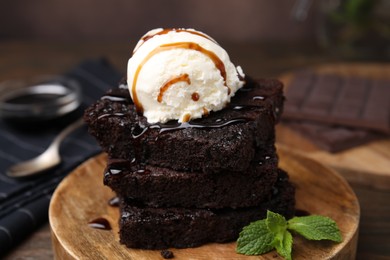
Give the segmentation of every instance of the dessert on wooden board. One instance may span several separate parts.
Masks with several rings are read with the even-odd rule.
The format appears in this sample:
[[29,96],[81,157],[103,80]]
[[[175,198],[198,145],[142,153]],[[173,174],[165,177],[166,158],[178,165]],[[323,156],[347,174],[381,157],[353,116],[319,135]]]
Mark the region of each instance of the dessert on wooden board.
[[197,246],[210,242],[226,242],[236,240],[241,229],[251,222],[265,217],[267,209],[289,217],[293,216],[295,203],[294,189],[285,172],[278,168],[278,159],[275,147],[275,127],[283,110],[283,86],[279,81],[268,79],[254,80],[243,73],[242,69],[232,64],[226,51],[208,35],[191,29],[157,29],[149,32],[139,41],[129,61],[127,79],[111,90],[86,110],[84,117],[90,132],[98,141],[109,157],[103,180],[120,198],[120,241],[128,247],[154,249],[174,247],[181,248]]

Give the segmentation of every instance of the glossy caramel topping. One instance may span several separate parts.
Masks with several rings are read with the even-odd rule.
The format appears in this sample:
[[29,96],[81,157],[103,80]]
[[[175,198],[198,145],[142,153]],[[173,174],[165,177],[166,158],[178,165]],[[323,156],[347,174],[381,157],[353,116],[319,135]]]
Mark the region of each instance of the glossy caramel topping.
[[190,121],[191,117],[191,115],[189,114],[185,114],[183,119],[183,123],[184,121],[185,123]]
[[136,107],[138,113],[143,113],[143,108],[138,98],[136,91],[137,82],[139,74],[142,68],[147,61],[156,54],[160,52],[175,49],[189,49],[197,51],[202,53],[207,56],[212,60],[216,67],[219,71],[224,80],[224,84],[228,89],[228,95],[231,92],[229,88],[226,83],[226,71],[224,63],[220,59],[214,52],[205,49],[198,44],[191,42],[177,42],[175,43],[164,44],[156,48],[147,55],[142,61],[136,70],[134,76],[131,89],[133,101]]
[[161,103],[163,98],[164,93],[169,89],[169,87],[178,82],[186,82],[187,84],[191,84],[191,82],[188,74],[181,74],[181,75],[174,77],[166,82],[160,89],[159,96],[158,94],[157,101]]
[[209,111],[204,107],[203,108],[203,115],[207,116],[208,114],[209,116]]
[[200,97],[198,93],[197,92],[193,92],[195,93],[192,93],[191,97],[194,102],[195,100],[195,102],[199,100]]
[[140,44],[138,48],[144,43],[157,35],[163,35],[168,33],[172,31],[177,32],[185,32],[200,36],[210,40],[216,43],[216,41],[207,35],[197,31],[189,30],[185,29],[167,28],[153,34],[143,36],[141,40],[143,40],[142,44],[141,45]]

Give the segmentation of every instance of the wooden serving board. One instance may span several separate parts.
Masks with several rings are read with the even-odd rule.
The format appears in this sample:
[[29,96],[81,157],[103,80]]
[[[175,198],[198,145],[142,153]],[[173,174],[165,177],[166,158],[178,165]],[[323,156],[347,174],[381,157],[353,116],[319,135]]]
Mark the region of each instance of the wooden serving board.
[[[343,175],[349,182],[363,185],[382,190],[390,190],[390,137],[363,145],[337,153],[330,153],[318,148],[307,139],[282,124],[277,126],[277,142],[295,151],[300,152],[326,165],[333,167]],[[370,64],[364,63],[340,63],[336,64],[322,65],[311,69],[320,73],[335,73],[348,76],[349,75],[380,79],[390,79],[390,64],[380,64],[374,63]],[[278,78],[285,84],[285,88],[288,88],[294,73],[287,73]]]
[[[119,243],[118,230],[118,221],[119,215],[118,208],[109,206],[108,202],[114,195],[109,188],[102,186],[102,176],[106,161],[106,156],[102,154],[87,161],[66,177],[53,194],[49,211],[49,217],[52,234],[53,248],[56,259],[163,259],[159,250],[149,250],[129,249]],[[346,181],[335,172],[308,158],[280,149],[278,152],[280,156],[280,166],[289,172],[290,178],[296,186],[296,194],[297,208],[313,214],[320,214],[333,218],[339,226],[344,240],[339,244],[327,241],[308,241],[296,236],[294,240],[293,259],[354,259],[356,253],[357,235],[360,213],[359,205],[355,195]],[[236,242],[224,244],[208,244],[197,248],[179,249],[171,249],[174,254],[175,259],[281,259],[274,251],[264,255],[250,257],[235,253]],[[88,222],[101,217],[107,219],[112,227],[112,230],[100,230],[89,227]]]

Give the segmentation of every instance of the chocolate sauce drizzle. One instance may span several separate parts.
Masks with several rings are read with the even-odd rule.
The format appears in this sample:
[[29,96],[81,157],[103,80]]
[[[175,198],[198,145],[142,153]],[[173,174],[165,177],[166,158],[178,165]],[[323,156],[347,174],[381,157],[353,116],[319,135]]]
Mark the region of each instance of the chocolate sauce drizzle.
[[[124,168],[125,169],[131,169],[135,164],[136,160],[134,157],[132,161],[130,161],[122,159],[114,159],[110,158],[107,163],[107,167],[106,167],[104,175],[105,177],[109,175],[118,175],[122,174]],[[111,199],[114,200],[114,199],[115,198]]]
[[[138,163],[138,162],[137,158],[134,158],[130,161],[129,161],[125,159],[114,159],[110,158],[107,163],[107,167],[106,167],[104,175],[105,177],[110,176],[114,177],[117,175],[124,174],[129,171],[133,173],[133,174],[144,175],[148,175],[152,172],[150,170],[146,168],[146,165],[142,163]],[[112,197],[108,202],[109,205],[115,207],[115,206],[119,206],[120,202],[120,198],[118,197]]]
[[138,139],[151,129],[158,129],[160,134],[171,131],[175,131],[183,129],[192,128],[205,129],[220,128],[231,125],[236,124],[243,123],[248,121],[251,119],[243,118],[235,118],[237,119],[226,120],[228,121],[218,120],[205,124],[199,124],[192,122],[184,122],[180,123],[174,120],[173,123],[167,124],[162,124],[158,123],[147,126],[142,126],[138,125],[138,127],[132,131],[132,136],[134,139]]
[[102,100],[109,100],[115,102],[125,102],[128,100],[124,97],[121,97],[109,95],[104,95],[106,96],[102,96],[101,99]]
[[92,228],[106,230],[110,230],[112,229],[110,224],[107,219],[103,218],[98,218],[88,223],[88,227],[89,226]]
[[251,98],[254,100],[263,100],[266,98],[263,96],[255,96]]
[[113,207],[118,207],[120,203],[120,201],[119,197],[115,196],[116,197],[111,198],[108,202],[109,205]]
[[[139,123],[134,125],[131,130],[131,135],[134,141],[133,149],[135,149],[134,154],[136,157],[145,151],[140,150],[143,145],[139,145],[145,140],[142,137],[149,131],[153,130],[157,133],[152,135],[157,139],[164,133],[190,128],[205,129],[205,130],[210,129],[221,128],[232,125],[243,123],[254,120],[250,118],[240,117],[236,117],[231,119],[217,118],[213,120],[208,119],[204,120],[194,120],[186,122],[170,121],[163,124],[161,123],[149,124],[142,120],[138,120]],[[124,169],[131,169],[132,173],[143,174],[150,174],[150,171],[147,170],[142,162],[141,158],[133,158],[133,160],[131,161],[119,159],[109,159],[108,166],[106,169],[105,176],[111,175],[113,176],[122,174]],[[267,99],[267,96],[257,96],[253,95],[252,100],[256,101],[249,104],[231,103],[224,109],[229,109],[235,111],[239,111],[258,108],[258,102],[262,102]],[[99,119],[111,116],[126,116],[126,112],[124,113],[109,113],[99,116]],[[119,99],[111,98],[111,94],[115,97],[118,93],[114,94],[109,93],[103,98],[116,102],[122,102],[124,99]],[[255,88],[252,86],[246,86],[238,91],[249,92]],[[205,107],[204,110],[204,115],[209,113]],[[273,193],[279,193],[276,188]],[[269,159],[268,155],[264,159],[265,160]],[[262,160],[259,164],[263,164]],[[126,102],[129,102],[128,97]]]
[[100,115],[98,118],[98,120],[103,118],[108,117],[114,116],[119,117],[125,116],[125,114],[123,113],[114,113],[110,114],[108,113],[106,114]]
[[[148,125],[137,124],[131,129],[132,139],[138,139],[152,129],[159,129],[158,134],[160,134],[171,131],[175,131],[188,128],[208,129],[219,128],[235,124],[243,123],[252,120],[247,118],[236,118],[228,120],[217,119],[213,122],[201,123],[196,122],[196,120],[192,121],[191,122],[189,117],[188,120],[182,120],[186,122],[179,123],[178,121],[171,121],[167,123],[163,124],[159,123]],[[246,110],[251,109],[255,109],[258,107],[255,105],[246,105],[230,104],[224,109],[230,109],[238,111]],[[115,95],[108,94],[104,96],[103,95],[102,99],[107,99],[114,102],[127,102],[128,98]],[[110,114],[108,113],[99,116],[98,119],[100,119],[111,116],[121,117],[126,115],[123,113],[114,113]],[[253,90],[253,84],[248,84],[251,86],[246,86],[240,89],[239,88],[239,92],[248,92]],[[267,98],[264,96],[253,96],[252,100],[258,101],[263,101]],[[195,102],[199,98],[199,94],[195,92],[192,94],[192,98]],[[119,171],[116,169],[111,169],[110,174],[119,174]],[[203,108],[204,115],[208,116],[209,111],[205,108]],[[188,74],[183,74],[180,80],[186,80],[188,79],[184,76]],[[165,93],[163,89],[160,93],[161,94]]]

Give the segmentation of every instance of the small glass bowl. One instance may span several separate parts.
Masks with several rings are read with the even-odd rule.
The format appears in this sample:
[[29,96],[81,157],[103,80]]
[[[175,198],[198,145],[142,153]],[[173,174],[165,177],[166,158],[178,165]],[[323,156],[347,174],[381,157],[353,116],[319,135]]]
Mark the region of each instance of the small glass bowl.
[[79,84],[75,81],[69,78],[57,76],[45,76],[30,80],[20,81],[7,81],[0,84],[0,116],[5,119],[30,122],[33,121],[44,121],[60,117],[76,110],[81,105],[81,92]]

